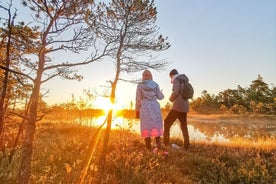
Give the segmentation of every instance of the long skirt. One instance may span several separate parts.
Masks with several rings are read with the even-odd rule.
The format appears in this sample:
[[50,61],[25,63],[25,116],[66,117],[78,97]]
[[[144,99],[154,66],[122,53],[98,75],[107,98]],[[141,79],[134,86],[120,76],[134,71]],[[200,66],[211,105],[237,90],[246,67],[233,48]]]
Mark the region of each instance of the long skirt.
[[140,109],[140,124],[141,136],[144,137],[155,137],[162,136],[163,134],[163,128],[162,117],[161,113],[160,104],[156,101],[158,100],[143,100]]

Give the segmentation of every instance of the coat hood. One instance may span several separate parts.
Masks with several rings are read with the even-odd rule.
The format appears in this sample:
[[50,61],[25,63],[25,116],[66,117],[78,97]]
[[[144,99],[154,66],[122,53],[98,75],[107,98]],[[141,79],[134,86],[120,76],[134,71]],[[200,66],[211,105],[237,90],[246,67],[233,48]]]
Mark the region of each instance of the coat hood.
[[158,85],[157,83],[152,80],[144,80],[141,84],[143,85],[141,87],[145,90],[150,91],[155,89]]

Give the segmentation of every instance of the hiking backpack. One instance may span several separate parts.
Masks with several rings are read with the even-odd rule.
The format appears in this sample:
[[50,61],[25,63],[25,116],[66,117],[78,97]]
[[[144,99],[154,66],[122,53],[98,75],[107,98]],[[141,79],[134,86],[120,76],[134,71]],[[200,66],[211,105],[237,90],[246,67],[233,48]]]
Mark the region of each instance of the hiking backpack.
[[183,99],[189,99],[193,98],[194,90],[192,86],[189,82],[182,79],[176,78],[179,80],[180,84],[180,93]]

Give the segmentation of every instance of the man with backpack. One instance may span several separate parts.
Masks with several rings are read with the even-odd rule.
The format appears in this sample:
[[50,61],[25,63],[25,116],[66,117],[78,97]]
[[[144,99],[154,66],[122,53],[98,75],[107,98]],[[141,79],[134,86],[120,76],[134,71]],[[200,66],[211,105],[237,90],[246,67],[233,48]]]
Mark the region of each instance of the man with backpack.
[[193,93],[193,89],[189,82],[189,81],[188,77],[184,74],[178,74],[178,70],[174,69],[169,73],[171,80],[172,85],[173,83],[172,92],[169,98],[169,100],[173,103],[172,107],[164,121],[164,133],[163,135],[164,143],[166,147],[170,146],[170,128],[177,118],[180,122],[180,125],[183,136],[184,142],[184,148],[187,150],[190,144],[189,139],[189,135],[187,125],[187,114],[189,111],[189,103],[188,99],[192,97]]

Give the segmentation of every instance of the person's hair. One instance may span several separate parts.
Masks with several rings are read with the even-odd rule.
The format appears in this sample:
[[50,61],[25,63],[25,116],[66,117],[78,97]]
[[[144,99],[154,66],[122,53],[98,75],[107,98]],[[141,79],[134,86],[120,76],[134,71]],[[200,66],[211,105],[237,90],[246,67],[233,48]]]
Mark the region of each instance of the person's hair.
[[151,72],[148,70],[144,70],[144,72],[142,74],[142,79],[145,80],[152,80],[153,79],[152,76]]
[[178,74],[178,71],[176,69],[172,69],[174,70],[171,70],[169,74],[170,76]]

